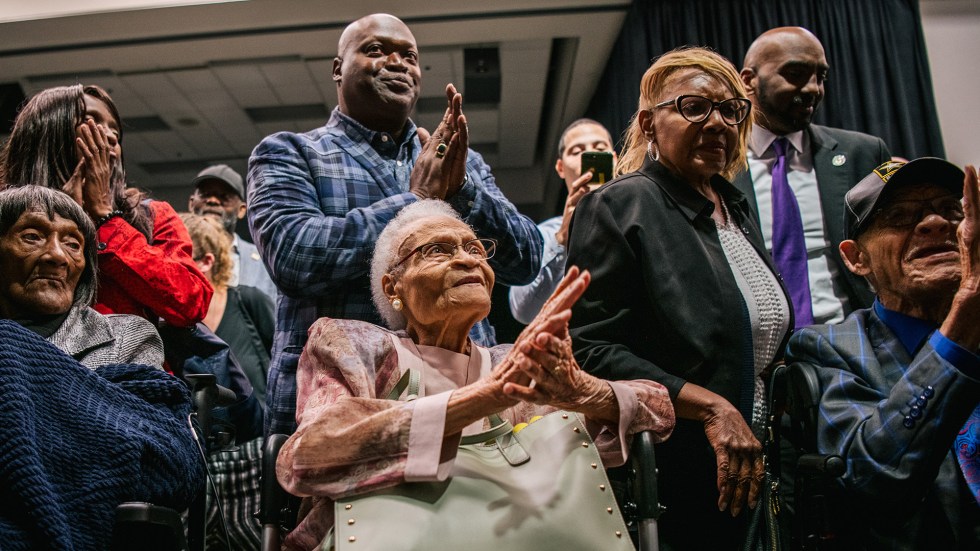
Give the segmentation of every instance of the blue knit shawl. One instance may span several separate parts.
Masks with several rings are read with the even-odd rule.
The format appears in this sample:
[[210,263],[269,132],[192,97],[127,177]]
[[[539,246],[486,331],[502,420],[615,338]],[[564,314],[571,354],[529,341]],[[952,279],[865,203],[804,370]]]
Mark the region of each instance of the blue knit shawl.
[[0,319],[0,545],[5,550],[34,549],[103,550],[110,542],[115,507],[123,501],[146,501],[183,510],[203,484],[202,463],[187,422],[191,399],[184,383],[165,372],[147,366],[118,364],[104,366],[93,372],[34,333],[13,322]]

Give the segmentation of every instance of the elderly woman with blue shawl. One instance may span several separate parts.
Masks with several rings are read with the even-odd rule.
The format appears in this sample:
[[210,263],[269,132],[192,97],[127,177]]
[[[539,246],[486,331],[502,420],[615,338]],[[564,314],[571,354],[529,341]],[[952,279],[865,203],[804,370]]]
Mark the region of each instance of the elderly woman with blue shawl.
[[94,223],[68,195],[38,185],[0,191],[0,409],[0,536],[4,549],[103,549],[108,546],[117,504],[142,500],[183,510],[202,483],[202,464],[188,421],[191,399],[184,383],[160,369],[163,359],[162,343],[152,324],[136,316],[104,316],[89,308],[96,288],[96,241]]

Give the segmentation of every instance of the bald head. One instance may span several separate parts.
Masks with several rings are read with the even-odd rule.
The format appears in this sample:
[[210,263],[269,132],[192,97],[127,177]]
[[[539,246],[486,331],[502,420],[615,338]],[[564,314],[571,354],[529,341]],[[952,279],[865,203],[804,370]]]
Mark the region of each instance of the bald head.
[[757,114],[757,123],[779,135],[786,135],[806,128],[810,124],[814,111],[824,96],[824,83],[829,68],[822,45],[814,34],[802,27],[780,27],[765,32],[756,39],[747,50],[741,75]]
[[341,111],[370,129],[389,133],[399,139],[419,95],[421,83],[421,73],[419,67],[419,53],[414,35],[400,19],[388,14],[371,14],[350,24],[342,33],[338,43],[338,54],[333,63],[333,78],[338,88],[338,106]]
[[760,61],[766,59],[784,51],[802,48],[817,48],[823,55],[823,48],[818,38],[810,31],[801,27],[779,27],[767,31],[762,34],[751,44],[746,52],[743,67],[756,67]]

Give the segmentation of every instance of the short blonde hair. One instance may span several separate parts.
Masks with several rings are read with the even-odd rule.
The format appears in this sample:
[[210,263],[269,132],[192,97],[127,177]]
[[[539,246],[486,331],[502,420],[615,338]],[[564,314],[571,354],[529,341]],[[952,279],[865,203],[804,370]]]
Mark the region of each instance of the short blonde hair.
[[213,255],[215,260],[211,272],[210,278],[214,287],[226,287],[231,279],[233,262],[231,256],[232,242],[218,220],[210,216],[200,215],[182,212],[180,216],[190,235],[193,247],[193,256],[195,261],[199,260],[209,253]]
[[[665,87],[671,75],[681,70],[691,68],[698,69],[727,85],[737,97],[747,97],[747,92],[738,72],[729,60],[710,49],[702,47],[683,47],[668,52],[657,58],[641,79],[638,111],[632,118],[624,138],[623,153],[617,165],[616,176],[638,170],[642,166],[647,144],[647,139],[639,123],[639,112],[653,109]],[[739,127],[739,140],[734,156],[730,159],[721,173],[723,177],[730,180],[746,166],[747,142],[754,118],[752,110]]]

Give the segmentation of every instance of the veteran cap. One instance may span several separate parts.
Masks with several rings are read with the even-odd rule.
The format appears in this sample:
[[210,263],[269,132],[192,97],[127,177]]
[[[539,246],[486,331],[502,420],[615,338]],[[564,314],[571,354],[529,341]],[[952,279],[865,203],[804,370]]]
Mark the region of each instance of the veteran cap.
[[958,196],[962,196],[963,184],[965,173],[958,167],[942,159],[931,157],[923,157],[908,162],[890,161],[882,164],[851,189],[845,196],[844,230],[846,239],[853,239],[866,228],[873,214],[885,199],[903,186],[921,184],[933,184],[945,187]]

